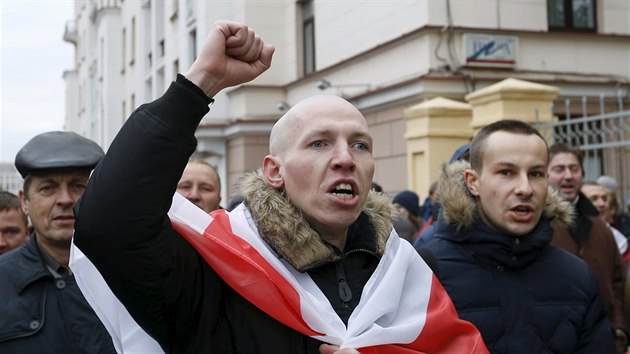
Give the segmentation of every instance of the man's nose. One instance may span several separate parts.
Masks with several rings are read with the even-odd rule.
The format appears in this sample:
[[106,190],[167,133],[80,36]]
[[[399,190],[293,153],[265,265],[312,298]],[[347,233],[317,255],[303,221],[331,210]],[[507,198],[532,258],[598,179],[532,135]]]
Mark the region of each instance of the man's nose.
[[64,205],[72,205],[75,203],[79,196],[75,196],[72,194],[67,186],[61,186],[58,191],[57,196],[57,204]]
[[570,168],[565,168],[562,175],[563,179],[573,179],[573,173]]
[[343,144],[338,144],[334,151],[333,164],[333,168],[337,168],[348,169],[353,170],[355,166],[355,162],[354,157],[352,153],[351,148],[352,147],[345,143]]
[[194,187],[191,187],[186,198],[192,201],[197,201],[201,199],[200,196],[199,190],[196,186],[192,186]]
[[529,176],[525,173],[521,173],[523,174],[519,174],[517,185],[515,189],[515,193],[520,196],[528,196],[532,194],[533,190]]

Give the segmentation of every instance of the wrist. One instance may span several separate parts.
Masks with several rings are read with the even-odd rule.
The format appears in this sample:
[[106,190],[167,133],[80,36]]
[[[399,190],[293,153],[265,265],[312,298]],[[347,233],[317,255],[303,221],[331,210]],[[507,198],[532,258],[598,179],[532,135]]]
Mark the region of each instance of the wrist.
[[212,97],[208,97],[205,92],[191,81],[187,79],[184,75],[178,73],[177,77],[176,82],[182,85],[194,93],[201,98],[206,101],[207,104],[211,104],[215,101]]
[[220,80],[210,75],[205,74],[207,73],[197,71],[191,68],[192,69],[184,74],[186,78],[204,92],[206,96],[210,98],[214,97],[222,88],[220,85]]

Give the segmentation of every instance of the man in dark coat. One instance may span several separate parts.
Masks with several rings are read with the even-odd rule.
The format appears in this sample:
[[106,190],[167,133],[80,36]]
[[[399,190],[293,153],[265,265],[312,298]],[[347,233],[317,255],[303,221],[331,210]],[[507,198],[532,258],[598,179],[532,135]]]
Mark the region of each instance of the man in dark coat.
[[548,155],[546,142],[534,128],[521,121],[507,120],[490,124],[477,133],[470,146],[470,161],[457,161],[446,166],[439,183],[438,195],[442,208],[433,239],[425,246],[435,255],[440,280],[451,297],[461,318],[471,322],[479,329],[490,352],[497,353],[615,353],[615,345],[596,280],[586,263],[565,251],[550,244],[552,236],[552,224],[567,225],[570,221],[570,205],[548,190],[547,171]]
[[[452,303],[409,243],[392,233],[388,199],[370,192],[374,169],[371,138],[363,115],[347,101],[337,96],[318,96],[301,101],[278,120],[271,132],[269,151],[260,170],[246,174],[238,192],[246,201],[228,213],[221,209],[208,215],[178,195],[173,195],[185,165],[196,146],[194,131],[208,109],[211,98],[224,88],[249,82],[270,67],[273,47],[267,45],[247,26],[229,22],[216,22],[190,71],[178,77],[162,98],[138,108],[126,122],[95,171],[85,193],[75,210],[77,217],[74,242],[100,272],[134,319],[169,353],[356,353],[353,347],[369,347],[371,353],[408,353],[414,350],[486,353],[481,337],[473,326],[456,318]],[[369,302],[384,292],[397,293],[383,301]],[[423,274],[407,272],[408,267],[425,269]]]
[[582,153],[577,149],[562,143],[550,146],[550,160],[548,171],[550,185],[555,188],[563,199],[574,205],[575,213],[569,228],[554,228],[553,244],[558,246],[581,258],[590,266],[599,282],[600,290],[604,300],[611,327],[616,335],[619,353],[624,353],[628,343],[624,317],[623,293],[625,278],[623,260],[613,235],[599,215],[599,213],[586,196],[580,192],[583,182],[584,173]]
[[90,172],[103,156],[103,150],[94,142],[71,132],[48,132],[36,136],[22,147],[15,158],[15,166],[24,179],[24,188],[19,194],[22,208],[31,220],[34,229],[27,242],[23,246],[0,256],[0,353],[86,353],[115,353],[111,338],[106,330],[80,291],[68,266],[72,234],[75,221],[73,209],[75,203],[84,191]]

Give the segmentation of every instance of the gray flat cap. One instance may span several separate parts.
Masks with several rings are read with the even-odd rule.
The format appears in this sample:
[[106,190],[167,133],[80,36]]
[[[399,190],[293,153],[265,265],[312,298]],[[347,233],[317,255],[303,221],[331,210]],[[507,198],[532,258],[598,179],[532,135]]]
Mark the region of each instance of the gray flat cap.
[[37,135],[27,142],[18,152],[15,159],[15,166],[23,178],[35,172],[52,170],[93,169],[98,163],[104,155],[103,150],[93,141],[79,135],[73,132],[52,131]]

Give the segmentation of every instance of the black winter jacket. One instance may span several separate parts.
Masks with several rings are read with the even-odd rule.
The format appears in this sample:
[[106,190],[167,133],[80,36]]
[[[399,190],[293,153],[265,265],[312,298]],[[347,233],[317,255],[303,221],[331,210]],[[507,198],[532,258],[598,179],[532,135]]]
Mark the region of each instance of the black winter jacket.
[[56,280],[47,269],[37,246],[35,234],[33,232],[25,245],[0,256],[0,353],[7,354],[29,353],[52,354],[66,353],[71,354],[114,354],[115,350],[109,334],[83,296],[72,276],[65,276]]
[[431,250],[437,260],[439,271],[438,278],[449,294],[461,319],[471,322],[478,328],[489,350],[495,353],[616,353],[615,343],[606,315],[598,284],[589,266],[580,259],[557,247],[550,245],[553,231],[549,222],[570,223],[569,206],[552,193],[548,198],[543,218],[534,230],[527,235],[517,238],[500,234],[487,226],[478,217],[476,203],[463,185],[463,170],[470,167],[466,162],[458,162],[447,167],[441,178],[439,193],[443,208],[435,230],[435,236],[425,247]]
[[[169,353],[318,353],[319,342],[280,323],[251,304],[229,287],[185,240],[172,229],[167,213],[180,176],[196,144],[194,134],[197,124],[208,111],[208,102],[203,94],[180,76],[163,97],[136,110],[122,128],[104,158],[94,171],[84,195],[75,208],[76,220],[74,242],[96,266],[114,292],[137,322]],[[380,223],[364,213],[351,228],[345,252],[335,252],[331,246],[323,243],[312,229],[290,230],[288,226],[264,225],[266,218],[256,210],[261,203],[260,188],[254,187],[244,191],[246,202],[256,221],[259,231],[271,237],[265,241],[273,247],[274,237],[299,232],[322,251],[315,254],[284,254],[285,259],[294,258],[296,269],[307,271],[329,300],[341,318],[346,321],[358,302],[362,290],[378,263],[391,229],[390,215],[384,199],[378,212]],[[341,301],[339,291],[339,276],[344,274],[353,295],[351,300]],[[270,236],[274,228],[287,228]]]

